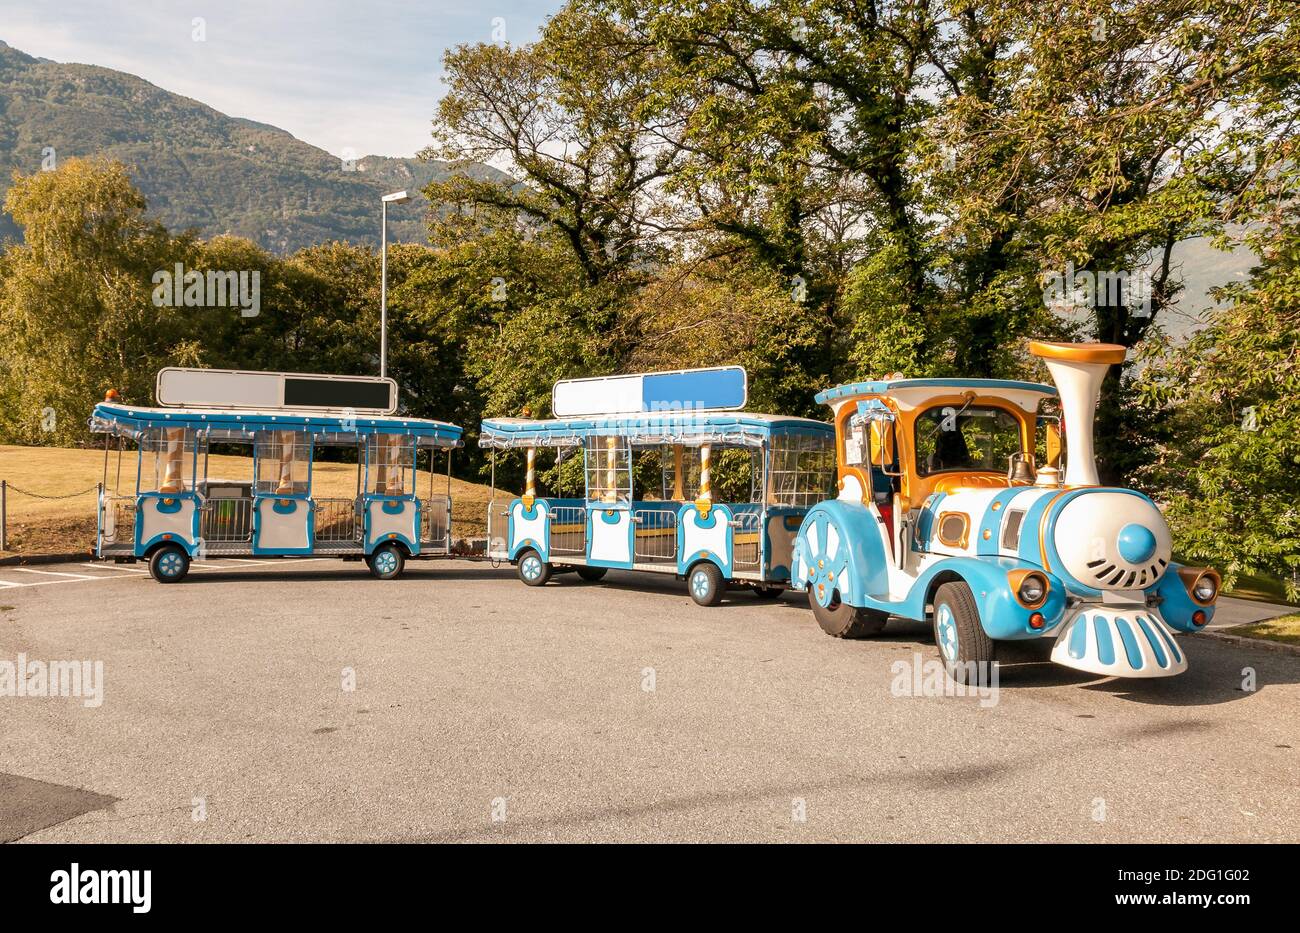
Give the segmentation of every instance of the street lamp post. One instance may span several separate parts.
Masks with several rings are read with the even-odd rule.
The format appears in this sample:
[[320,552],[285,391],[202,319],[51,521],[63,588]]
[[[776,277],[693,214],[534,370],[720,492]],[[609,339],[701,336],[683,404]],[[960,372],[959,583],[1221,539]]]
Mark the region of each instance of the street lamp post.
[[386,302],[387,280],[387,239],[386,232],[387,210],[389,204],[399,204],[408,202],[410,198],[407,191],[404,190],[382,196],[381,245],[381,335],[380,358],[380,378],[386,377],[387,359],[387,313]]

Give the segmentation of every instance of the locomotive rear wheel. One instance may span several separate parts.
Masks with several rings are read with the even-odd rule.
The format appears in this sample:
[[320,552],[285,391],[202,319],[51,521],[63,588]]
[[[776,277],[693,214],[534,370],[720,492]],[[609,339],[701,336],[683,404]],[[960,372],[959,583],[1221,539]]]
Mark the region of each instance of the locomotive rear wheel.
[[959,684],[984,685],[990,683],[992,666],[995,659],[995,643],[984,630],[979,615],[978,606],[970,588],[965,582],[952,582],[941,585],[935,593],[933,620],[935,640],[950,677]]
[[833,637],[851,639],[865,638],[879,634],[884,628],[888,617],[886,613],[864,608],[853,607],[843,603],[837,590],[832,594],[830,605],[826,607],[821,606],[814,592],[809,589],[809,601],[815,617],[824,632]]
[[531,586],[544,586],[549,580],[553,571],[552,565],[544,561],[536,550],[528,549],[520,554],[516,567],[519,578],[524,584]]

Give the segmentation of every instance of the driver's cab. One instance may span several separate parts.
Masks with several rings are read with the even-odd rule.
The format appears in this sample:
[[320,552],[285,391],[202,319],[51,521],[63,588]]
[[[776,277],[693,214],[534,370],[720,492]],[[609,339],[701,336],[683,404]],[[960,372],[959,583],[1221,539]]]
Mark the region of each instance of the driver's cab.
[[[817,399],[833,407],[837,444],[840,499],[859,499],[879,512],[897,556],[903,524],[913,523],[938,494],[945,496],[967,490],[994,490],[1027,485],[1059,485],[1061,450],[1059,418],[1041,410],[1045,401],[1055,399],[1057,390],[1045,384],[1001,380],[913,379],[896,378],[841,386],[821,394]],[[969,541],[954,535],[953,546],[965,551]]]

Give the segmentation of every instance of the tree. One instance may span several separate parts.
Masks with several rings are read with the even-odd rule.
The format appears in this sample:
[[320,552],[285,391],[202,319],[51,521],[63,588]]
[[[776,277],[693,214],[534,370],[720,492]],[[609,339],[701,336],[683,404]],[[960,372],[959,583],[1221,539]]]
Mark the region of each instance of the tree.
[[1230,303],[1211,318],[1209,325],[1182,347],[1164,346],[1139,384],[1145,404],[1165,417],[1166,436],[1155,461],[1138,474],[1167,503],[1166,512],[1179,553],[1220,567],[1229,586],[1239,574],[1268,574],[1282,578],[1289,599],[1300,599],[1300,509],[1296,499],[1300,469],[1300,213],[1293,196],[1250,239],[1262,259],[1249,281],[1225,286],[1218,295]]
[[145,218],[145,204],[120,163],[68,159],[57,170],[16,177],[4,207],[23,231],[23,242],[6,248],[0,285],[0,393],[8,403],[0,414],[0,434],[13,443],[68,443],[85,439],[89,406],[112,387],[136,402],[151,399],[155,372],[164,365],[190,365],[201,359],[201,348],[188,331],[186,309],[154,304],[152,275],[193,258],[197,245],[188,234],[173,238],[161,225]]

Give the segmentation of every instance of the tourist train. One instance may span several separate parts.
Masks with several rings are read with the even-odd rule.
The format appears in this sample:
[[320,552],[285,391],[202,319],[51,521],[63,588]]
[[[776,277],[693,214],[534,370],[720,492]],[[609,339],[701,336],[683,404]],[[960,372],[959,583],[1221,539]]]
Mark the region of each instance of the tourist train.
[[[558,381],[553,388],[551,418],[488,418],[481,423],[478,444],[491,453],[492,477],[486,536],[474,556],[513,564],[521,581],[535,588],[566,572],[593,583],[614,569],[676,576],[697,604],[715,606],[731,588],[771,599],[787,589],[806,592],[815,619],[827,634],[847,639],[878,635],[891,617],[929,622],[941,657],[955,679],[965,682],[987,678],[1001,642],[1052,638],[1051,659],[1067,667],[1101,675],[1147,678],[1175,675],[1188,666],[1174,633],[1199,631],[1213,616],[1221,582],[1215,570],[1174,564],[1168,527],[1153,500],[1138,491],[1101,485],[1094,460],[1092,428],[1102,378],[1126,353],[1117,345],[1031,342],[1030,352],[1044,361],[1057,387],[1014,380],[892,377],[837,386],[816,395],[832,412],[831,422],[749,412],[745,370],[736,366]],[[159,408],[138,408],[110,398],[96,407],[90,426],[109,435],[96,552],[105,559],[146,560],[159,582],[178,582],[197,556],[327,555],[366,560],[375,577],[394,578],[410,559],[452,556],[450,452],[462,443],[459,426],[396,415],[397,391],[391,379],[171,369],[158,374]],[[351,448],[356,458],[355,496],[318,496],[313,485],[313,450],[328,446]],[[207,468],[212,443],[245,445],[253,452],[251,477],[214,480]],[[497,499],[496,458],[514,451],[523,455],[523,493]],[[138,446],[134,495],[121,492],[121,449],[127,438]],[[438,449],[447,453],[447,492],[434,495],[432,459]],[[420,451],[429,450],[429,486],[423,498],[415,490]],[[111,438],[119,438],[118,481],[109,487]],[[539,495],[543,473],[556,495]]]

